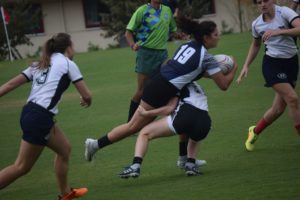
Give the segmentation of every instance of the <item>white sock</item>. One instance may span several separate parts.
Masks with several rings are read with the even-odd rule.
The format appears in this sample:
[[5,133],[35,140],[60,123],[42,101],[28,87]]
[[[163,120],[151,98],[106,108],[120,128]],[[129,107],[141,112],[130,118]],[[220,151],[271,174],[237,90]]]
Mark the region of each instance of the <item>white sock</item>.
[[184,161],[188,160],[187,159],[187,156],[179,156],[179,160]]

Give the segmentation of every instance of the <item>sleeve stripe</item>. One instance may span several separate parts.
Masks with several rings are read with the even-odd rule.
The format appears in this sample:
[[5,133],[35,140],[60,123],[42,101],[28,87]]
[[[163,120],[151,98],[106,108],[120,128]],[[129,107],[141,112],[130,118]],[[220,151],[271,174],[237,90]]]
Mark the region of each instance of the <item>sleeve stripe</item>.
[[84,79],[82,77],[74,81],[72,81],[73,84],[82,80]]
[[297,16],[293,18],[290,22],[291,23],[289,23],[291,27],[293,27],[292,24],[292,23],[295,19],[300,18],[300,16]]
[[24,73],[20,73],[23,75],[24,75],[28,82],[30,82],[31,81],[28,76]]

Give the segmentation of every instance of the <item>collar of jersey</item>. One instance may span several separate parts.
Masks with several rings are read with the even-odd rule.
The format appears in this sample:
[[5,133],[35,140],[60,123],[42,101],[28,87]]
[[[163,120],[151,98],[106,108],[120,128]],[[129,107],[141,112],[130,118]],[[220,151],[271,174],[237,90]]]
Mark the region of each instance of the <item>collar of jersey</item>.
[[157,10],[153,7],[152,7],[150,3],[146,4],[148,5],[148,10],[153,9],[155,10],[155,14],[154,15],[158,17],[160,16],[162,9],[162,4],[160,4],[160,8]]

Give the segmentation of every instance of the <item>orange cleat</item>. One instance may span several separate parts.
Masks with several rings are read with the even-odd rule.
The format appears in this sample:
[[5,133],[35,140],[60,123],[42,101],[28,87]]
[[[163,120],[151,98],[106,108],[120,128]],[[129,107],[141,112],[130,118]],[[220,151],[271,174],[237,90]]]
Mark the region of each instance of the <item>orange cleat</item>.
[[88,189],[86,188],[72,188],[70,192],[64,196],[59,198],[59,200],[72,200],[74,198],[78,198],[84,196],[88,191]]

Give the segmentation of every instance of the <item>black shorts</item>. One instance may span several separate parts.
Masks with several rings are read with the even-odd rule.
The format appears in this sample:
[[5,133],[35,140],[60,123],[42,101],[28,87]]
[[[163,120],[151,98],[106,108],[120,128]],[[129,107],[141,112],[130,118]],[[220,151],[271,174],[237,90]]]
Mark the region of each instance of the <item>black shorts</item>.
[[54,114],[37,104],[30,102],[24,106],[21,114],[20,123],[23,133],[23,140],[27,141],[29,143],[37,145],[47,145],[48,141],[50,137],[50,132],[54,124]]
[[148,81],[146,82],[143,93],[142,98],[143,101],[155,108],[161,107],[167,104],[171,98],[177,96],[179,92],[179,91],[176,87],[166,80],[159,74],[157,74]]
[[265,55],[263,59],[262,70],[265,81],[266,81],[265,86],[267,87],[271,87],[276,84],[279,83],[288,83],[292,85],[292,87],[296,87],[295,86],[297,79],[299,68],[298,59],[298,55],[293,56],[293,57],[288,59],[278,58],[274,58],[267,55]]
[[178,134],[185,134],[191,138],[192,140],[197,141],[203,140],[208,134],[210,130],[211,126],[211,120],[209,115],[207,111],[203,110],[201,110],[189,104],[185,103],[180,105],[179,106],[174,113],[168,116],[168,124],[170,128],[174,132]]

